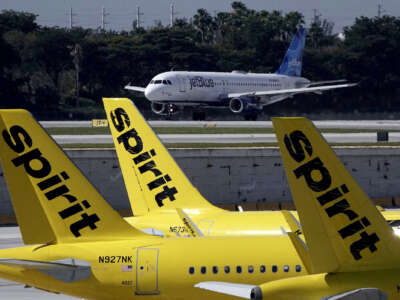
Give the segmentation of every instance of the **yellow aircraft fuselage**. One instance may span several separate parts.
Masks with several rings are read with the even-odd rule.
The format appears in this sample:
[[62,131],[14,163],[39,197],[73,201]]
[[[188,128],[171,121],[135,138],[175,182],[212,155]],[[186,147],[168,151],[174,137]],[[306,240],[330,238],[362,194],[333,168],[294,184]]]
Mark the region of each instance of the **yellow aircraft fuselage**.
[[[286,231],[291,231],[285,219],[280,211],[255,211],[237,212],[218,210],[220,211],[210,210],[211,211],[203,210],[196,211],[190,210],[185,210],[205,236],[232,236],[249,235],[253,236],[262,235],[279,235],[283,234],[282,228]],[[141,229],[154,228],[163,232],[165,236],[176,236],[177,232],[181,236],[188,235],[187,229],[175,210],[161,210],[158,212],[152,212],[146,215],[134,217],[128,217],[124,219],[133,226]],[[389,223],[394,220],[398,220],[400,217],[399,211],[391,210],[386,211],[382,211],[382,214]],[[293,215],[297,218],[297,212],[294,210]],[[396,227],[392,227],[396,231]]]
[[69,283],[61,281],[36,270],[28,270],[21,267],[0,265],[0,277],[29,285],[49,291],[90,299],[206,299],[210,297],[214,299],[228,299],[232,298],[193,287],[197,283],[207,281],[219,281],[252,284],[260,284],[277,279],[307,274],[290,241],[286,236],[248,237],[166,238],[154,238],[130,240],[114,242],[98,242],[52,245],[39,247],[35,246],[1,250],[0,257],[14,259],[34,261],[55,261],[72,258],[90,263],[92,273],[89,278]]

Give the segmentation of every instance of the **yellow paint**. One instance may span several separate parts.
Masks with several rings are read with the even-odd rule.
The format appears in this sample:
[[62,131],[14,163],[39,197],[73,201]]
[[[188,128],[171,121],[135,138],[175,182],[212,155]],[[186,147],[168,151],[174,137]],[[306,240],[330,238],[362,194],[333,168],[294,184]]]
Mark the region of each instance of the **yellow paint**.
[[[195,283],[206,281],[223,281],[254,284],[259,284],[272,280],[306,274],[295,270],[295,266],[301,263],[287,236],[245,237],[164,238],[147,235],[128,223],[114,211],[78,169],[32,117],[29,113],[23,110],[0,110],[0,157],[25,244],[40,244],[32,246],[0,250],[0,277],[46,290],[89,299],[141,299],[203,299],[211,296],[216,299],[230,299],[226,296],[194,288]],[[51,274],[30,267],[34,262],[56,262],[67,258],[90,263],[91,277],[67,283]],[[197,224],[205,230],[215,225],[208,219],[198,219]],[[115,259],[122,256],[130,259],[123,262]],[[243,226],[244,231],[254,230],[254,227]],[[220,222],[218,230],[228,230]],[[289,272],[284,272],[284,265],[290,266]],[[261,265],[266,267],[266,273],[260,271]],[[272,272],[273,265],[279,269],[276,273]],[[189,274],[190,267],[194,267],[194,274]],[[3,260],[18,260],[18,264]],[[230,267],[230,273],[225,273],[225,267]],[[243,268],[240,273],[236,271],[237,266]],[[205,274],[201,273],[202,267],[206,268]],[[54,272],[64,274],[57,268]],[[198,212],[193,208],[192,216]],[[222,214],[224,210],[214,210]],[[160,219],[164,212],[160,210]]]
[[[289,236],[297,251],[311,274],[289,279],[267,282],[259,286],[256,299],[268,299],[287,300],[291,299],[312,300],[367,288],[377,288],[391,299],[400,299],[398,277],[400,273],[400,260],[398,254],[400,247],[400,238],[396,236],[379,211],[368,198],[342,164],[310,121],[303,118],[272,118],[294,201],[298,210],[301,227],[300,229],[287,211],[283,213],[293,231]],[[306,244],[300,242],[300,235],[304,235]]]
[[[132,210],[134,217],[125,220],[139,229],[153,228],[163,231],[166,236],[176,236],[176,232],[183,235],[188,234],[185,226],[175,209],[182,207],[204,234],[214,236],[282,234],[281,226],[287,231],[291,231],[280,211],[234,212],[222,210],[210,204],[189,181],[133,103],[127,98],[103,98],[104,105],[120,164]],[[164,177],[167,173],[171,179],[165,186],[174,187],[178,190],[173,201],[165,199],[162,206],[158,206],[154,199],[156,193],[160,188],[151,191],[147,188],[147,184],[156,178],[152,172],[140,173],[139,167],[152,160]],[[152,148],[156,154],[142,163],[134,164],[133,159],[144,153],[149,153]],[[383,211],[383,215],[390,220],[400,219],[400,211]],[[129,148],[135,148],[138,144],[138,140],[144,146],[129,152]],[[129,135],[133,136],[128,139]]]

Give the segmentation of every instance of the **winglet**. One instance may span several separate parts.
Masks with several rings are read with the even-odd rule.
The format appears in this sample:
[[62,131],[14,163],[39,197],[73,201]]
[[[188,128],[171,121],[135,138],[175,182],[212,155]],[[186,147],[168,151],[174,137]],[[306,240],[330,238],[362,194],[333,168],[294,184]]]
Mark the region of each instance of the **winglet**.
[[186,227],[188,230],[188,231],[192,237],[200,237],[204,236],[202,232],[196,225],[188,215],[180,208],[176,208],[176,210],[183,223]]

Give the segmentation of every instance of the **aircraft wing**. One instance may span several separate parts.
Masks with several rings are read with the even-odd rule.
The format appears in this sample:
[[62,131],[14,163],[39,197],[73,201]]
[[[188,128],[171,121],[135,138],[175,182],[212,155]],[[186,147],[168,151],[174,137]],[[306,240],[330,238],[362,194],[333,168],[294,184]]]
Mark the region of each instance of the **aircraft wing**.
[[252,289],[256,287],[256,285],[240,284],[224,282],[220,282],[208,281],[206,282],[201,282],[195,285],[194,287],[210,291],[238,297],[248,299],[250,299],[251,291]]
[[[309,87],[289,89],[272,90],[266,91],[259,91],[239,93],[230,93],[228,94],[228,98],[234,98],[244,96],[267,96],[292,95],[302,93],[309,93],[311,92],[316,93],[328,90],[343,88],[356,86],[358,84],[356,83],[350,83],[348,84],[344,84],[332,85],[313,87]],[[270,101],[266,104],[271,104],[277,101]]]
[[129,84],[125,86],[124,89],[131,90],[139,92],[143,92],[143,93],[145,92],[145,88],[143,87],[132,86]]
[[319,85],[334,84],[347,82],[347,80],[345,79],[337,79],[339,80],[334,80],[318,81],[313,81],[311,82],[307,85],[308,87],[313,86]]
[[16,259],[0,259],[0,265],[4,265],[12,267],[18,267],[29,270],[33,270],[38,271],[56,279],[64,282],[69,283],[78,281],[89,278],[91,275],[91,268],[90,263],[84,261],[72,259],[67,259],[56,261],[49,262],[43,261],[28,260]]

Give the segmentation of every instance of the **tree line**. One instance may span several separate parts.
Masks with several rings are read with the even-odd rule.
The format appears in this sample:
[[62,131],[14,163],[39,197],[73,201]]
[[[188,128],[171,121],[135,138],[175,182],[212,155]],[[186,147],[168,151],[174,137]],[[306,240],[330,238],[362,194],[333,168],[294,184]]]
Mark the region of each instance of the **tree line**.
[[[277,69],[292,38],[298,27],[305,24],[304,16],[298,12],[283,13],[279,11],[255,10],[250,9],[240,2],[232,2],[232,11],[219,13],[213,16],[206,9],[199,9],[191,19],[177,19],[172,27],[160,24],[146,29],[132,25],[132,30],[119,32],[78,28],[68,29],[56,27],[45,27],[37,25],[35,14],[4,9],[0,14],[0,84],[1,108],[26,108],[43,118],[81,118],[102,113],[101,98],[120,96],[133,98],[142,109],[149,110],[149,105],[142,95],[134,94],[123,89],[124,85],[130,82],[135,85],[145,86],[154,75],[169,70],[223,71],[242,70],[256,72],[273,72]],[[371,18],[364,17],[356,18],[352,25],[344,28],[344,40],[332,33],[333,23],[317,18],[309,26],[303,61],[303,76],[315,81],[346,78],[350,81],[360,83],[358,87],[327,93],[323,95],[301,95],[263,109],[271,111],[298,111],[303,113],[323,111],[344,112],[383,112],[400,111],[399,99],[400,91],[400,17],[386,16]]]

